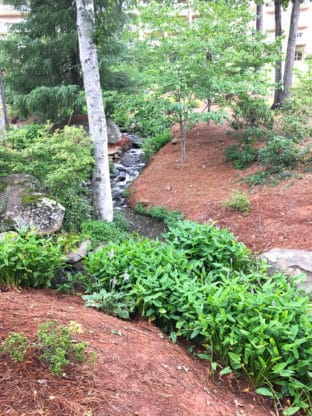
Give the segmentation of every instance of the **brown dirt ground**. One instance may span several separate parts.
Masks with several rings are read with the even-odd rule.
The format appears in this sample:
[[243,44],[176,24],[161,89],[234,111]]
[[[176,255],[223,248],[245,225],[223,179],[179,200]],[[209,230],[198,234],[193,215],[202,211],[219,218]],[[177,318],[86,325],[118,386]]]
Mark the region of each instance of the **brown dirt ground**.
[[[170,210],[180,210],[187,218],[200,222],[214,221],[218,226],[228,228],[251,249],[256,252],[263,252],[275,247],[312,250],[312,173],[303,173],[295,170],[292,176],[287,180],[280,181],[278,185],[257,186],[251,189],[242,181],[249,175],[261,169],[260,165],[241,170],[237,170],[225,160],[224,148],[236,142],[228,133],[228,126],[214,126],[210,127],[205,123],[201,123],[189,133],[186,143],[186,161],[182,166],[180,155],[180,144],[168,144],[155,155],[143,172],[130,187],[132,206],[141,201],[146,206],[163,206]],[[251,202],[251,211],[247,217],[236,211],[225,211],[221,203],[230,198],[234,190],[246,193]],[[173,136],[177,137],[177,130],[173,130]]]
[[21,332],[34,342],[39,323],[53,319],[66,326],[72,321],[82,325],[83,333],[76,336],[79,341],[88,341],[90,350],[96,352],[98,359],[94,367],[72,365],[67,368],[63,377],[54,377],[39,359],[35,351],[28,353],[24,362],[14,364],[6,354],[0,354],[0,415],[21,416],[207,416],[273,416],[272,403],[255,394],[253,389],[230,378],[215,376],[213,381],[210,375],[208,362],[198,360],[190,356],[182,347],[175,345],[158,329],[147,322],[130,323],[83,306],[83,302],[79,296],[64,296],[51,291],[32,290],[16,291],[3,289],[0,293],[0,342],[11,332]]

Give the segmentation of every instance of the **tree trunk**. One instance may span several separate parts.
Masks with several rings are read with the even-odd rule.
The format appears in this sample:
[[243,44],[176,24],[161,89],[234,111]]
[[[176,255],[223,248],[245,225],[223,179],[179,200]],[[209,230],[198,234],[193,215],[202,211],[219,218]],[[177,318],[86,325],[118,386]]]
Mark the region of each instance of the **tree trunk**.
[[9,124],[5,99],[3,81],[2,79],[3,75],[1,69],[0,72],[0,131],[4,129],[7,130],[9,129]]
[[[277,108],[281,106],[282,80],[282,58],[275,62],[275,82],[274,101],[271,109]],[[281,12],[281,0],[274,0],[275,20],[275,39],[279,39],[282,35]],[[280,56],[282,56],[282,46],[280,43]]]
[[77,21],[79,44],[80,59],[82,67],[84,86],[86,98],[88,114],[90,135],[94,146],[95,166],[93,177],[93,199],[94,211],[97,218],[112,222],[113,216],[113,207],[110,180],[108,151],[107,128],[101,89],[97,53],[96,46],[93,41],[95,30],[95,26],[94,5],[93,0],[76,0],[77,14]]
[[283,90],[281,94],[281,98],[280,102],[282,106],[286,99],[290,98],[291,94],[292,81],[293,75],[293,69],[295,57],[296,46],[296,42],[300,9],[300,0],[293,0],[293,4],[292,8],[288,39],[287,50],[285,64],[283,82]]
[[256,9],[256,31],[262,33],[263,31],[263,3],[259,3],[261,4],[257,4]]
[[182,116],[180,116],[179,119],[180,130],[181,148],[181,162],[182,164],[185,162],[186,158],[186,133],[183,118],[182,120]]

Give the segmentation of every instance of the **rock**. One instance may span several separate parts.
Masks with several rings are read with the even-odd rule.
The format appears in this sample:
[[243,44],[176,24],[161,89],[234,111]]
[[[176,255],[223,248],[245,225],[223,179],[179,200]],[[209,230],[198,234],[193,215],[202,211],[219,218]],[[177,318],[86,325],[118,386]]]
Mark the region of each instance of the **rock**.
[[84,240],[80,245],[76,250],[76,251],[69,253],[66,256],[66,262],[70,264],[78,263],[80,261],[87,255],[88,249],[91,243],[90,240]]
[[33,227],[39,232],[43,234],[48,234],[54,232],[59,231],[62,226],[65,210],[63,206],[54,200],[42,193],[40,183],[35,177],[27,174],[14,174],[0,178],[0,232],[13,230],[18,228],[27,227]]
[[138,148],[139,146],[140,148],[144,141],[144,139],[134,134],[129,134],[129,133],[126,135],[128,139],[129,139],[133,146]]
[[131,166],[143,164],[141,165],[143,166],[145,162],[145,157],[144,153],[134,149],[131,149],[122,156],[120,160],[120,163],[127,167],[131,167]]
[[276,248],[266,252],[262,253],[258,258],[264,259],[270,266],[270,271],[272,274],[277,271],[282,271],[286,274],[291,277],[297,276],[303,273],[307,276],[305,282],[299,284],[299,286],[307,292],[311,297],[312,293],[312,251],[303,250],[287,249],[282,249]]
[[108,118],[106,119],[107,129],[108,143],[111,144],[115,144],[120,141],[122,136],[120,131],[118,127],[111,119]]
[[171,144],[176,145],[178,142],[179,141],[175,138],[174,137],[171,141]]

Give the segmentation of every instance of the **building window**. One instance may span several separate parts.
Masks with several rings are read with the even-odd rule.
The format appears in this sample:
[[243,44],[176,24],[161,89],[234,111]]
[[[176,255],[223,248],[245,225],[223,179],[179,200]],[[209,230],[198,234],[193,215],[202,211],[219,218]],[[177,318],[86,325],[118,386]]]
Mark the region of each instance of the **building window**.
[[300,48],[296,49],[295,54],[295,60],[298,61],[303,60],[303,54],[304,56],[303,49],[303,48],[298,49]]

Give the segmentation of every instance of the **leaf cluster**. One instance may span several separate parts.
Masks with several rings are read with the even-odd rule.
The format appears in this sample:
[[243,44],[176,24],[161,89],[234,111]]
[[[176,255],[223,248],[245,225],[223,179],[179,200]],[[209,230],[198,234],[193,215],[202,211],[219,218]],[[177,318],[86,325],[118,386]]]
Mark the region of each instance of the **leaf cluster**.
[[64,265],[64,259],[62,255],[61,248],[50,238],[39,237],[34,231],[22,231],[19,233],[7,233],[0,240],[0,283],[6,285],[12,285],[16,286],[44,288],[49,287],[52,279],[55,275]]

